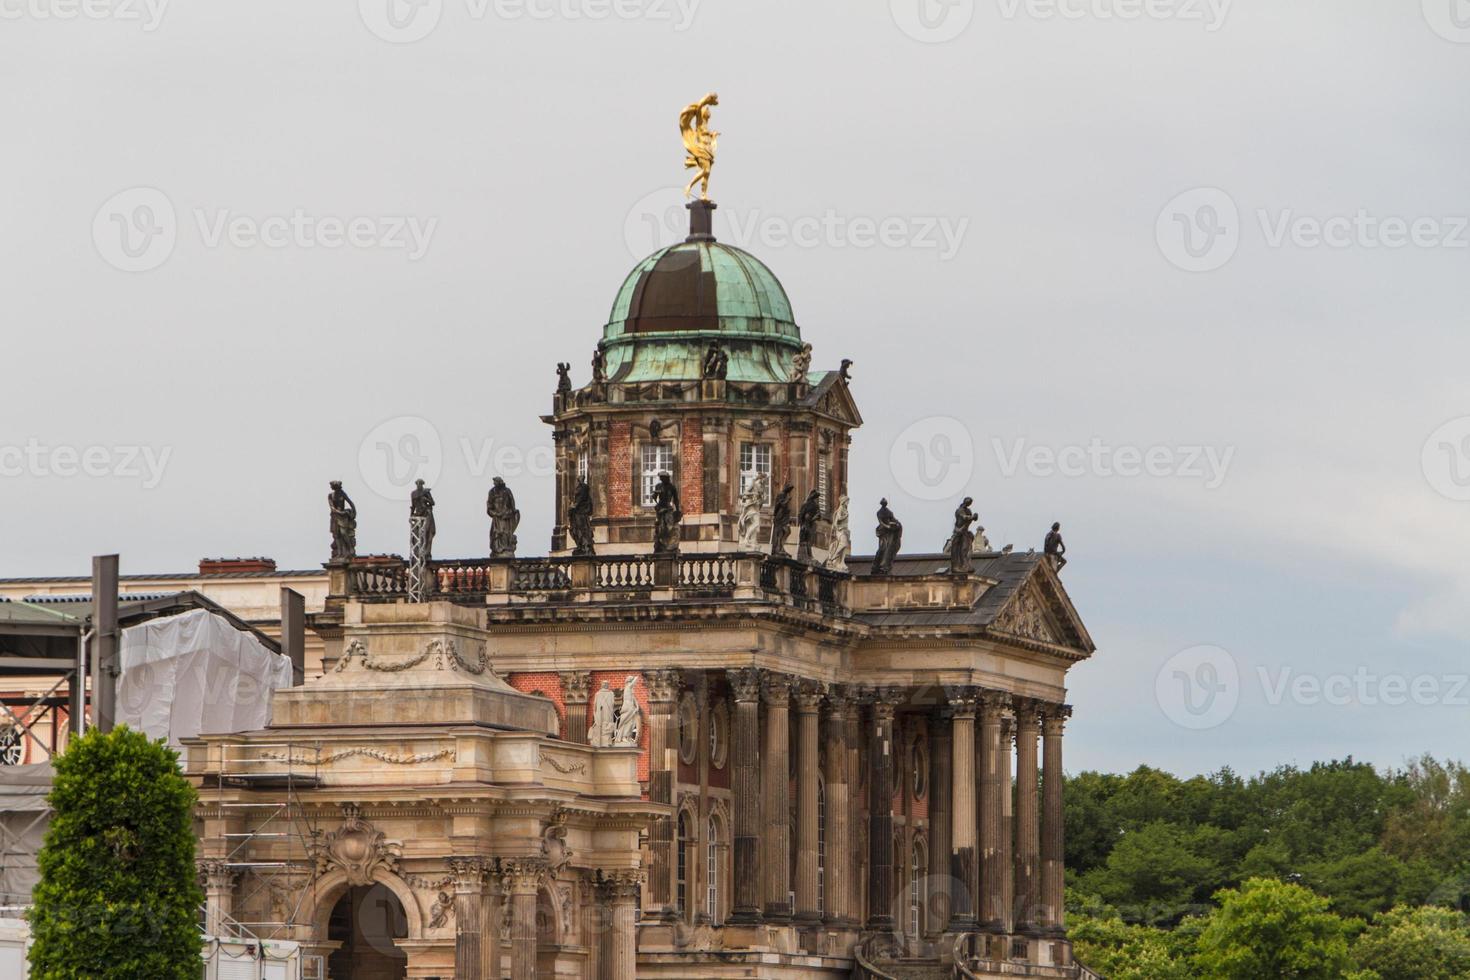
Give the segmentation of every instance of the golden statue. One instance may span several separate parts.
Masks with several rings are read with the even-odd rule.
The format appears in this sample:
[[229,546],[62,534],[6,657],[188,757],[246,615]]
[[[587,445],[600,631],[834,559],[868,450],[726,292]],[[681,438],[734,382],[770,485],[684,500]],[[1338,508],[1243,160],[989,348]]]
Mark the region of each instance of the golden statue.
[[719,133],[708,128],[711,107],[718,105],[717,93],[709,93],[702,99],[685,107],[679,114],[679,125],[686,151],[685,168],[698,171],[685,188],[685,197],[690,196],[696,183],[701,185],[701,200],[708,200],[708,185],[716,151]]

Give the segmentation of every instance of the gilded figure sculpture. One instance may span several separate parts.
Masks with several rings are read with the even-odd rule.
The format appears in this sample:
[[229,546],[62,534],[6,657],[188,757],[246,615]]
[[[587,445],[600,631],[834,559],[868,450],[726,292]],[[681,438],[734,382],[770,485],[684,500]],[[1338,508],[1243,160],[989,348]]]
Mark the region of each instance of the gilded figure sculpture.
[[708,186],[717,147],[718,132],[710,129],[708,125],[712,107],[718,105],[717,93],[709,93],[700,100],[685,107],[679,114],[679,126],[686,151],[685,168],[696,170],[695,175],[685,188],[685,197],[691,196],[696,183],[701,187],[700,200],[709,201]]

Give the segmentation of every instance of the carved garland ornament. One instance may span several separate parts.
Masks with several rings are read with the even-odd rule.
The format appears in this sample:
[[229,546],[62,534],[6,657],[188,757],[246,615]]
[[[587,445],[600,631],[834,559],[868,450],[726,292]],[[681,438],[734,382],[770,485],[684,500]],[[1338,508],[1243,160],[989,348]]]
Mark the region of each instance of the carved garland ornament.
[[432,752],[412,754],[397,754],[378,749],[365,747],[350,749],[338,752],[322,752],[315,759],[291,755],[285,752],[261,751],[259,758],[303,766],[327,765],[343,759],[361,756],[372,758],[385,763],[397,765],[411,765],[451,758],[456,754],[452,747]]
[[563,774],[586,773],[586,763],[582,760],[570,762],[563,762],[554,756],[548,755],[543,751],[539,757],[541,763],[549,765],[558,772]]
[[435,669],[461,670],[473,675],[482,675],[489,667],[488,656],[483,646],[478,646],[474,662],[467,661],[459,652],[457,643],[453,640],[445,641],[436,639],[430,642],[423,652],[417,656],[404,661],[385,663],[372,658],[365,643],[359,639],[354,639],[334,667],[334,672],[341,672],[356,658],[365,669],[381,672],[393,673],[413,669],[433,658]]

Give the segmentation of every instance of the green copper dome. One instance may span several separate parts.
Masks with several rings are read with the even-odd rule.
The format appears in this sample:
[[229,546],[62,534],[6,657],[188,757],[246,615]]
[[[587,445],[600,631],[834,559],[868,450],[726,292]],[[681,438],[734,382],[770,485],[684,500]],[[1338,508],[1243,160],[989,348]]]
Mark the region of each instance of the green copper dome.
[[602,337],[608,379],[627,382],[700,378],[702,357],[711,341],[718,341],[729,356],[728,381],[783,382],[789,375],[791,360],[803,344],[785,292],[776,276],[760,261],[743,250],[711,241],[688,241],[659,250],[639,263],[621,285]]

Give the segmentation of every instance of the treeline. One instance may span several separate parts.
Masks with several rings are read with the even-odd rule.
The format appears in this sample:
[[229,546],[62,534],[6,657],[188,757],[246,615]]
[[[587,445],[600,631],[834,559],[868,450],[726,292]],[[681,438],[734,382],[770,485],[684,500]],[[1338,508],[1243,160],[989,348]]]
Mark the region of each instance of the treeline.
[[1066,813],[1069,916],[1080,959],[1112,980],[1172,980],[1178,978],[1352,977],[1356,980],[1423,980],[1470,975],[1470,889],[1470,769],[1425,756],[1400,769],[1383,771],[1350,759],[1241,777],[1229,770],[1184,780],[1146,766],[1126,775],[1084,772],[1066,780]]

